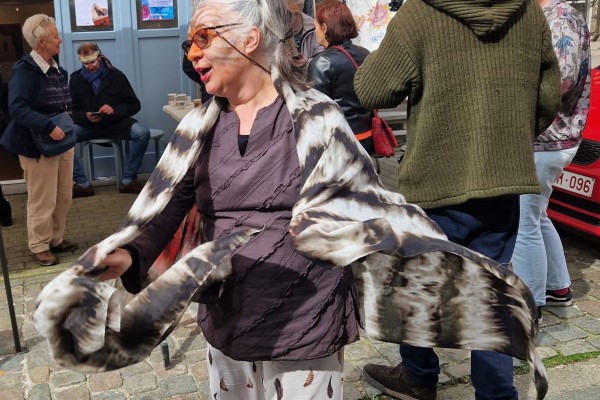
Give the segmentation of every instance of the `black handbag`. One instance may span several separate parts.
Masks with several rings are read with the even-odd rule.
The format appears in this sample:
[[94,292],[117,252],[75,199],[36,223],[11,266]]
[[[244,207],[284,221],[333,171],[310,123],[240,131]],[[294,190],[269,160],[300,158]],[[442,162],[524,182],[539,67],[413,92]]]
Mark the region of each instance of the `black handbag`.
[[74,131],[75,128],[74,123],[70,116],[66,111],[49,118],[53,123],[61,128],[65,134],[64,138],[60,140],[54,140],[48,135],[42,135],[33,131],[32,134],[33,140],[35,145],[42,155],[46,157],[51,157],[59,155],[74,147],[77,142],[77,138]]

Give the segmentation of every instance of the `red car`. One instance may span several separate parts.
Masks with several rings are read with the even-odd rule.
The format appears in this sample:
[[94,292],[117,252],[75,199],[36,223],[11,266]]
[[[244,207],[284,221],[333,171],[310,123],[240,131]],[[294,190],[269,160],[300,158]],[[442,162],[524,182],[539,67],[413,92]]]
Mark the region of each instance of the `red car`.
[[572,162],[565,169],[555,184],[548,208],[548,215],[556,225],[572,230],[592,239],[600,240],[600,71],[598,66],[592,70],[590,109],[585,129],[582,134],[583,138],[577,153]]

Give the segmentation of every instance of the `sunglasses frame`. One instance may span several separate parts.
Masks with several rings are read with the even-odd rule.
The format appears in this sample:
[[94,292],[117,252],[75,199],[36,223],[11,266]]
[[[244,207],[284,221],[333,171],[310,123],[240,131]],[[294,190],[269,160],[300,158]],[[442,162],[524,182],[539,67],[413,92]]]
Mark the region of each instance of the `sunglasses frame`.
[[[242,25],[242,23],[230,23],[232,24],[227,24],[208,27],[200,28],[192,35],[192,39],[188,39],[182,42],[181,47],[183,50],[186,57],[191,48],[192,44],[194,44],[201,49],[205,49],[209,47],[212,41],[212,38],[216,36],[222,36],[216,29],[234,26]],[[195,39],[197,34],[202,31],[206,31],[206,35],[208,38],[206,45],[202,46]],[[214,33],[210,35],[209,31],[213,31]]]

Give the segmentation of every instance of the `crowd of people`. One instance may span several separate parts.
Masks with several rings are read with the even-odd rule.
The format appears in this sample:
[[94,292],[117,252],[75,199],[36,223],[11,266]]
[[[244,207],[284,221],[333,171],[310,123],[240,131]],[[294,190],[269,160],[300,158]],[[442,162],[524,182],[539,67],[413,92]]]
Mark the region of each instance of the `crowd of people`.
[[[570,279],[560,239],[546,213],[553,183],[576,153],[589,109],[590,73],[590,36],[583,16],[564,0],[508,0],[501,2],[462,0],[401,2],[378,49],[372,52],[351,42],[359,33],[351,10],[340,0],[320,1],[314,19],[302,12],[304,0],[198,0],[189,26],[181,69],[201,86],[204,111],[215,119],[191,168],[178,172],[185,176],[158,217],[138,237],[101,260],[108,269],[101,279],[121,278],[126,289],[134,294],[145,288],[151,266],[194,204],[202,215],[202,240],[212,241],[249,228],[264,228],[251,242],[233,251],[231,275],[202,297],[197,319],[208,343],[210,391],[221,399],[240,399],[318,398],[342,399],[343,348],[359,338],[352,270],[348,267],[334,268],[295,249],[291,226],[294,210],[301,201],[307,172],[297,153],[323,151],[298,142],[301,129],[311,126],[333,129],[316,114],[300,114],[294,107],[308,98],[316,109],[327,109],[334,121],[343,120],[348,129],[335,128],[352,155],[363,163],[355,178],[358,182],[373,172],[372,109],[395,107],[408,98],[407,148],[398,170],[398,189],[408,203],[416,205],[454,243],[476,251],[507,267],[512,262],[515,272],[533,292],[536,308],[532,319],[540,321],[542,305],[571,305]],[[82,67],[69,76],[52,58],[59,53],[61,41],[54,19],[38,13],[23,24],[23,35],[33,50],[14,65],[9,84],[10,123],[0,141],[3,148],[19,156],[28,190],[27,218],[29,250],[40,265],[57,264],[56,252],[73,251],[78,245],[65,239],[66,216],[72,198],[95,194],[72,149],[52,158],[41,155],[28,131],[35,130],[60,141],[65,133],[48,118],[65,110],[72,115],[78,142],[101,137],[131,141],[131,149],[120,192],[139,193],[143,187],[136,179],[149,138],[148,128],[132,118],[142,107],[126,76],[111,64],[95,43],[83,43],[77,51]],[[363,372],[368,383],[391,396],[421,400],[435,400],[440,361],[433,349],[401,344],[399,350],[403,362],[395,366],[367,364]],[[471,355],[471,379],[477,399],[518,399],[510,355],[475,349]],[[345,166],[340,162],[325,166],[330,176],[341,174]],[[369,197],[358,188],[355,195]]]

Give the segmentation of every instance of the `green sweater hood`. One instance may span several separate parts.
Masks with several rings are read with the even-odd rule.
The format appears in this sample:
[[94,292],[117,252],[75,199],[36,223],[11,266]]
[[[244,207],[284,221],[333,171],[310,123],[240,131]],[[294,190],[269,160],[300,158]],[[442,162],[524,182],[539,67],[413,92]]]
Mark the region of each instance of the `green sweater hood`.
[[427,4],[457,19],[466,25],[479,37],[484,37],[489,34],[493,33],[500,29],[509,21],[510,17],[520,9],[524,4],[526,0],[422,0]]

